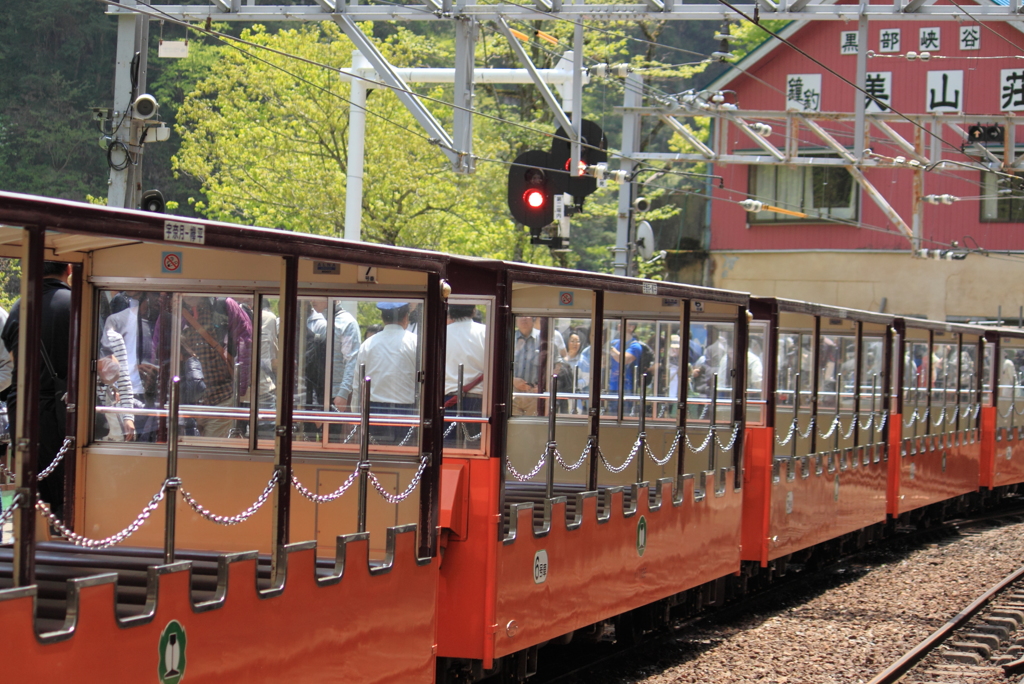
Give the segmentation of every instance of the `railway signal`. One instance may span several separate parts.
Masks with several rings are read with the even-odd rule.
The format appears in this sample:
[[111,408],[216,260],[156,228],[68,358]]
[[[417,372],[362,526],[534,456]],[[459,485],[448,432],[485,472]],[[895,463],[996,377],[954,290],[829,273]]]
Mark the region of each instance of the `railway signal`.
[[586,174],[586,168],[607,162],[607,140],[600,126],[592,121],[583,119],[581,129],[582,143],[579,166],[579,175],[575,177],[570,175],[571,153],[571,144],[565,131],[560,126],[552,140],[551,154],[555,168],[566,173],[559,175],[556,181],[560,191],[569,193],[574,199],[577,206],[581,207],[584,199],[597,189],[597,178]]
[[511,214],[517,221],[531,229],[531,236],[538,237],[541,229],[554,222],[555,174],[551,155],[547,152],[536,150],[530,150],[519,155],[510,167],[508,179],[508,204]]

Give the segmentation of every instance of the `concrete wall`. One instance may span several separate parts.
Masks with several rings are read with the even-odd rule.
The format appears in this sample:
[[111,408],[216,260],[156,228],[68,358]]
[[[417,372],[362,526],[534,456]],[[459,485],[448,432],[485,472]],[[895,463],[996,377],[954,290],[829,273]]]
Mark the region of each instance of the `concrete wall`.
[[908,252],[795,251],[789,252],[739,252],[717,251],[712,253],[711,286],[750,292],[757,295],[789,298],[879,312],[885,299],[885,312],[925,316],[938,321],[951,316],[969,316],[994,320],[1001,304],[1003,317],[1016,320],[1020,306],[1024,304],[1024,256],[994,255],[990,257],[971,255],[962,261],[937,261],[912,258]]

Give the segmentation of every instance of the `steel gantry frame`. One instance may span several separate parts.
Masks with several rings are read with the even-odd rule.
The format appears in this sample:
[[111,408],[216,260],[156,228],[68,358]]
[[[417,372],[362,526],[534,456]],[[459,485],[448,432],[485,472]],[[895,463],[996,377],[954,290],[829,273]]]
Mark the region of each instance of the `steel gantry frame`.
[[[582,88],[590,75],[583,65],[584,21],[602,22],[655,20],[736,21],[753,17],[796,21],[821,20],[858,21],[857,87],[865,87],[867,31],[869,20],[1024,21],[1024,0],[1008,0],[1008,5],[972,5],[970,14],[954,5],[937,5],[934,0],[897,0],[884,4],[835,5],[835,0],[758,0],[754,3],[681,4],[675,0],[646,0],[641,4],[584,4],[582,0],[533,0],[532,4],[478,4],[469,0],[425,0],[423,5],[363,4],[358,0],[316,0],[294,5],[256,4],[257,0],[214,0],[209,4],[175,5],[139,0],[99,0],[108,4],[108,13],[117,16],[119,29],[114,121],[145,86],[145,62],[135,92],[130,87],[131,58],[145,43],[150,19],[192,23],[209,21],[280,22],[334,21],[356,45],[359,55],[341,77],[353,80],[353,117],[364,120],[365,91],[375,86],[392,88],[459,174],[476,170],[472,147],[473,90],[476,82],[533,82],[572,144],[571,174],[577,175],[581,152]],[[908,238],[915,253],[920,246],[924,168],[944,161],[939,141],[944,125],[966,139],[964,116],[909,116],[933,133],[930,145],[926,145],[921,127],[910,142],[890,126],[908,119],[898,115],[865,113],[865,98],[855,97],[854,113],[806,113],[746,110],[698,101],[663,100],[653,107],[643,107],[642,76],[629,72],[623,109],[623,136],[619,166],[631,174],[644,162],[844,166],[896,227]],[[440,82],[437,73],[448,69],[401,69],[392,66],[356,23],[363,21],[455,21],[456,65],[441,80],[454,83],[453,133],[449,134],[407,84],[411,82]],[[829,121],[853,121],[855,141],[867,141],[872,125],[916,163],[913,217],[909,226],[861,171],[892,163],[864,153],[867,145],[845,147],[821,125]],[[556,70],[538,70],[509,27],[508,21],[551,20],[574,21],[573,48]],[[135,207],[141,189],[139,124],[116,128],[113,136],[135,154],[136,162],[123,169],[111,169],[109,204]],[[507,81],[474,66],[475,47],[481,21],[493,21],[524,68],[506,71]],[[642,116],[656,116],[691,143],[696,152],[681,154],[638,151]],[[628,274],[632,247],[634,182],[627,182],[620,189],[614,268],[617,274]],[[362,190],[362,146],[359,140],[359,158],[350,161],[345,236],[358,240]],[[1006,163],[983,146],[974,145],[974,152],[993,166],[1021,169],[1024,155],[1017,156],[1013,144],[1013,117],[984,117],[1006,125]],[[740,129],[765,154],[734,154],[724,149],[728,125]],[[679,119],[692,116],[712,117],[719,122],[712,140],[704,144]],[[785,120],[787,143],[780,150],[751,119]],[[797,133],[801,127],[811,132],[836,157],[802,154]],[[548,83],[558,83],[562,104],[553,96]],[[357,136],[362,128],[354,124],[350,136]]]

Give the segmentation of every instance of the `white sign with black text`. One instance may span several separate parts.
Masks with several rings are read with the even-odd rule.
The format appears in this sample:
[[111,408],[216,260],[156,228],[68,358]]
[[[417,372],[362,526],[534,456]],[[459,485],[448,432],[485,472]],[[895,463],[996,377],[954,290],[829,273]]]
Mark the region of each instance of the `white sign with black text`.
[[963,71],[957,70],[955,71],[931,71],[927,72],[926,93],[926,112],[960,112],[963,108]]

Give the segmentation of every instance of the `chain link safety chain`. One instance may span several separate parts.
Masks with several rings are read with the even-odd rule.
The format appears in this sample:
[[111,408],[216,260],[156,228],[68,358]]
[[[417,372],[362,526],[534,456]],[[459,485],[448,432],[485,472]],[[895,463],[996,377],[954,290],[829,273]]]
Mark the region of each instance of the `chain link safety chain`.
[[805,432],[801,433],[798,432],[799,437],[802,439],[809,439],[810,436],[817,423],[816,416],[811,416],[809,423]]
[[736,441],[737,441],[740,430],[738,422],[734,427],[731,434],[730,440],[727,445],[723,445],[719,439],[716,431],[714,439],[722,451],[731,451],[735,445]]
[[369,478],[373,486],[376,490],[388,503],[397,504],[407,499],[418,486],[420,482],[428,462],[428,458],[425,454],[421,459],[419,466],[412,480],[406,489],[400,494],[394,495],[389,492],[383,487],[374,473],[368,470],[368,464],[364,464],[367,468]]
[[38,498],[34,507],[45,516],[58,535],[78,546],[94,549],[105,549],[122,542],[136,532],[149,518],[151,513],[155,511],[164,497],[168,485],[180,481],[176,479],[164,481],[159,490],[134,521],[118,533],[102,539],[92,539],[76,533],[65,526],[62,521],[52,513],[49,504]]
[[413,435],[413,434],[417,426],[412,426],[414,427],[410,427],[405,437],[397,446],[402,447],[406,445]]
[[858,422],[858,418],[857,414],[853,414],[852,417],[850,427],[843,437],[844,440],[850,440],[856,428]]
[[275,470],[263,492],[251,506],[241,513],[235,516],[220,516],[212,513],[200,505],[183,486],[179,486],[179,491],[184,500],[195,512],[213,523],[226,526],[235,525],[245,521],[254,515],[268,499],[274,488],[278,483],[279,472]]
[[608,462],[599,446],[598,449],[598,453],[605,468],[615,474],[623,472],[629,465],[636,456],[640,447],[641,441],[639,437],[634,444],[625,462],[620,467],[614,467]]
[[11,505],[7,509],[0,512],[0,528],[11,518],[21,499],[22,494],[19,492],[14,495]]
[[342,444],[348,444],[352,439],[359,429],[359,425],[355,425],[343,441]]
[[694,454],[700,453],[707,449],[710,444],[713,434],[713,429],[709,428],[708,432],[700,447],[695,448],[690,441],[688,435],[684,435],[685,446]]
[[562,467],[566,471],[571,472],[580,468],[585,463],[592,440],[589,438],[581,453],[579,460],[574,465],[569,465],[564,461],[562,456],[557,447],[557,443],[553,442],[548,442],[548,449],[553,452],[554,458]]
[[442,438],[448,438],[455,429],[458,423],[452,422],[445,431]]
[[[37,480],[42,480],[49,476],[55,470],[71,447],[73,443],[72,438],[66,437],[59,451],[51,463],[37,476]],[[4,475],[12,479],[16,478],[16,474],[10,470],[0,461],[0,474]]]
[[796,433],[797,425],[797,420],[795,416],[790,424],[787,436],[781,441],[776,434],[775,440],[779,446],[786,446],[793,438]]
[[841,427],[841,423],[838,414],[833,420],[828,431],[824,434],[819,433],[819,437],[824,440],[830,438],[835,432],[835,431]]
[[936,422],[932,423],[933,427],[937,427],[941,426],[945,422],[946,414],[946,407],[942,407],[941,412]]
[[525,475],[518,472],[509,460],[506,459],[506,469],[515,479],[521,482],[526,482],[533,479],[541,470],[544,466],[546,462],[547,451],[545,450],[539,461],[530,473]]
[[295,488],[303,497],[312,502],[318,504],[323,504],[331,502],[343,496],[346,492],[357,479],[359,472],[357,467],[342,484],[340,487],[333,492],[325,495],[319,495],[312,492],[301,483],[293,473],[292,478],[292,483]]
[[904,427],[908,428],[913,426],[916,421],[919,417],[917,408],[915,407],[910,417],[909,422],[904,422]]
[[876,415],[875,413],[871,413],[869,419],[866,424],[859,425],[861,430],[867,432],[871,430],[874,424]]
[[951,418],[947,420],[947,425],[953,425],[957,420],[959,416],[960,410],[960,406],[958,405],[954,407],[954,409]]
[[480,440],[482,436],[482,429],[475,435],[470,435],[468,431],[467,425],[464,423],[459,423],[461,432],[465,440],[469,442],[475,442]]
[[648,457],[658,466],[664,466],[671,460],[680,441],[679,432],[677,431],[673,444],[668,453],[664,459],[658,459],[651,449],[649,443],[645,441],[644,444],[645,451]]

